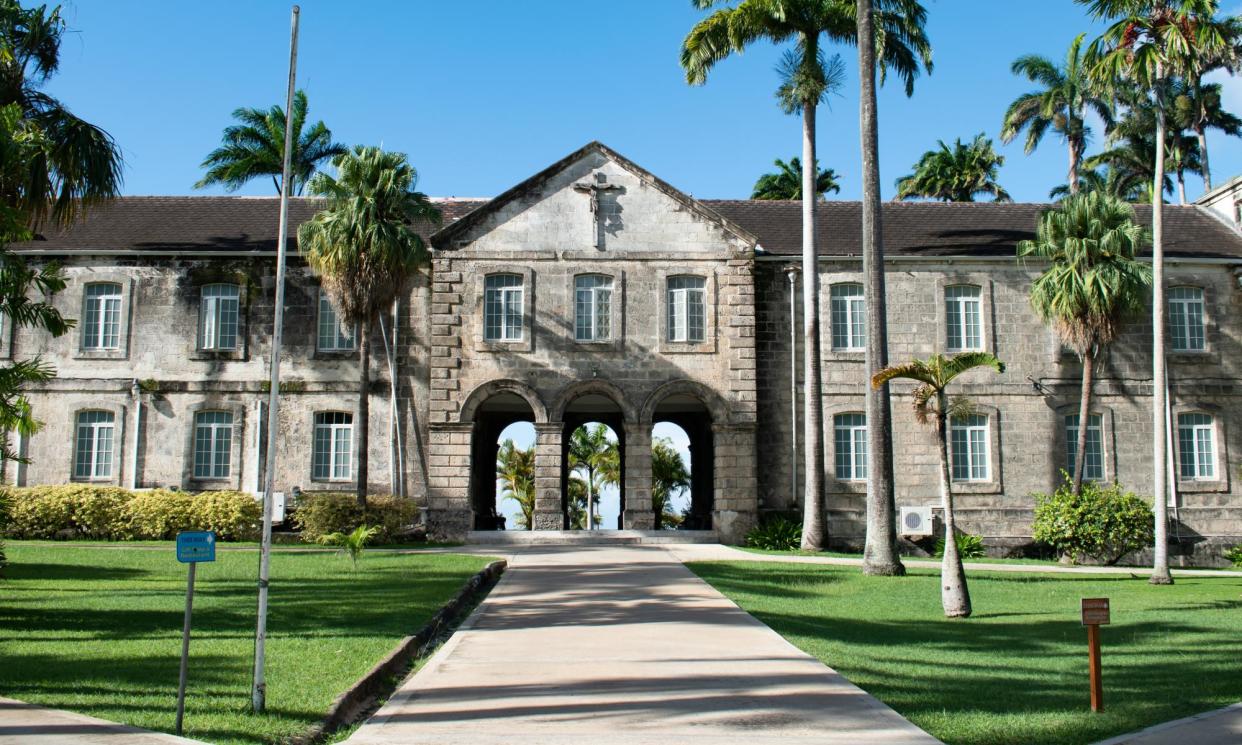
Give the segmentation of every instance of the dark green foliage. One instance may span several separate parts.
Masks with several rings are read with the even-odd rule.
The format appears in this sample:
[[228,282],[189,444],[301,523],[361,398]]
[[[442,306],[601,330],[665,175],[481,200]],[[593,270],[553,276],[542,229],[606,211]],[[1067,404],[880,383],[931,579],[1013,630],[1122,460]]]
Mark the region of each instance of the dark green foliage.
[[951,148],[942,140],[938,142],[938,149],[925,152],[914,166],[914,172],[897,180],[897,200],[924,198],[949,202],[974,202],[977,195],[983,194],[992,196],[995,202],[1012,202],[1010,195],[998,182],[998,173],[1006,158],[996,152],[992,141],[982,132],[967,144],[958,138]]
[[1103,486],[1093,482],[1084,482],[1079,496],[1074,494],[1069,477],[1053,494],[1033,494],[1036,502],[1033,538],[1047,544],[1072,561],[1077,562],[1088,559],[1109,565],[1115,564],[1127,554],[1150,546],[1154,538],[1154,516],[1148,500],[1124,490],[1116,483]]
[[[959,554],[962,559],[977,559],[987,556],[982,536],[966,533],[958,533],[955,538]],[[945,548],[945,538],[940,536],[935,545],[935,556],[939,558],[943,557]]]
[[[1232,563],[1236,567],[1242,568],[1242,544],[1233,547],[1224,553],[1224,558]],[[0,556],[0,561],[2,561],[2,556]]]
[[746,535],[745,542],[746,547],[768,550],[791,551],[799,549],[801,542],[802,528],[801,523],[783,515],[766,518]]
[[[800,200],[802,193],[802,168],[800,158],[794,157],[787,162],[777,159],[773,162],[778,171],[771,173],[765,173],[757,180],[753,188],[751,198],[762,200]],[[840,193],[839,176],[832,168],[819,168],[817,163],[816,188],[816,197],[822,200],[828,192]]]
[[302,539],[307,542],[318,542],[333,533],[350,533],[364,524],[377,530],[372,537],[373,543],[391,543],[402,529],[412,524],[418,513],[418,508],[413,500],[389,495],[369,497],[365,507],[359,505],[354,495],[342,493],[320,493],[301,496],[293,519],[302,532]]

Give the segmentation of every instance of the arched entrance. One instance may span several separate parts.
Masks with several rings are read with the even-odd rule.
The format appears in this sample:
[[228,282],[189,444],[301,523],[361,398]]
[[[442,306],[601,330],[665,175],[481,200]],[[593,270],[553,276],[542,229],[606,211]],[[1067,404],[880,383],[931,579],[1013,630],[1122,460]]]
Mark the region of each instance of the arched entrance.
[[498,508],[497,479],[497,457],[500,445],[500,435],[511,425],[518,422],[528,422],[533,424],[536,420],[535,413],[526,398],[511,390],[499,390],[478,404],[473,410],[473,427],[471,439],[471,505],[474,516],[473,530],[495,530],[503,528],[505,523]]
[[[614,509],[609,499],[608,515],[602,515],[604,523],[595,527],[602,529],[621,529],[626,497],[625,482],[625,415],[620,405],[609,396],[601,392],[587,391],[568,401],[560,411],[561,420],[563,424],[561,472],[561,501],[564,529],[568,530],[580,527],[574,519],[573,510],[574,500],[571,492],[575,476],[574,459],[571,454],[575,432],[582,429],[584,433],[601,425],[607,429],[600,432],[605,438],[615,441],[616,453],[615,487],[617,504]],[[584,469],[579,469],[577,477],[585,476]]]
[[715,477],[715,448],[712,414],[704,403],[696,396],[688,392],[672,392],[658,401],[651,413],[653,432],[658,424],[665,423],[675,425],[685,433],[689,447],[690,473],[689,506],[679,527],[685,530],[711,530],[714,505]]

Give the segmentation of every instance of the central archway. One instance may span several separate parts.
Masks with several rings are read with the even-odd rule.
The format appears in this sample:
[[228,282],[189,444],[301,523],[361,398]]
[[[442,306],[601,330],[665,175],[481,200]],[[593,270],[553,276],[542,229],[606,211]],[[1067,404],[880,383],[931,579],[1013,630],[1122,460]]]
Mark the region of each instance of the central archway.
[[616,471],[614,483],[617,490],[617,506],[615,510],[609,509],[602,524],[595,527],[602,529],[620,529],[625,508],[626,493],[625,482],[625,457],[626,417],[621,404],[610,395],[611,391],[594,386],[575,392],[579,395],[566,399],[559,411],[563,426],[561,470],[561,504],[564,529],[569,530],[578,528],[573,513],[574,501],[572,492],[574,476],[573,440],[575,432],[583,428],[604,426],[603,436],[615,442]]
[[511,425],[521,422],[533,423],[537,421],[535,413],[530,403],[526,398],[511,390],[499,390],[481,401],[475,402],[470,413],[473,420],[473,431],[471,439],[471,505],[474,516],[473,529],[483,531],[503,529],[506,521],[498,508],[497,491],[497,457],[500,445],[500,435]]

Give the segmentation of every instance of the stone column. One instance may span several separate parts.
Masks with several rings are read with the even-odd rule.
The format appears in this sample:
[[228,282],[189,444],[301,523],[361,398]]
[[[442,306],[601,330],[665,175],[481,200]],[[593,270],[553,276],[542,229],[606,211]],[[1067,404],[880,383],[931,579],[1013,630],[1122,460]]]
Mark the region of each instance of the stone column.
[[624,528],[628,530],[653,530],[655,522],[652,489],[652,440],[650,423],[633,427],[627,427],[625,439],[625,509],[622,522]]
[[740,544],[749,530],[758,522],[758,508],[755,429],[753,425],[713,424],[715,454],[715,485],[713,525],[722,543]]
[[471,473],[471,455],[473,423],[442,423],[430,426],[428,456],[428,535],[440,540],[462,540],[473,527],[473,512],[470,499]]
[[535,497],[534,530],[561,530],[564,526],[561,504],[562,486],[562,457],[563,423],[536,423],[535,460]]

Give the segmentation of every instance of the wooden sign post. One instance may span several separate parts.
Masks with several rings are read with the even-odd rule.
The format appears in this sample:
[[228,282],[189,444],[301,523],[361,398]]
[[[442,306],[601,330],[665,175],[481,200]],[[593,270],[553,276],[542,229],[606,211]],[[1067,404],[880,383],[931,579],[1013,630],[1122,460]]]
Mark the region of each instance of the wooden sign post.
[[1092,711],[1097,713],[1103,711],[1103,699],[1099,626],[1110,624],[1109,598],[1083,598],[1081,602],[1082,623],[1088,630],[1090,687],[1091,685],[1090,702]]

